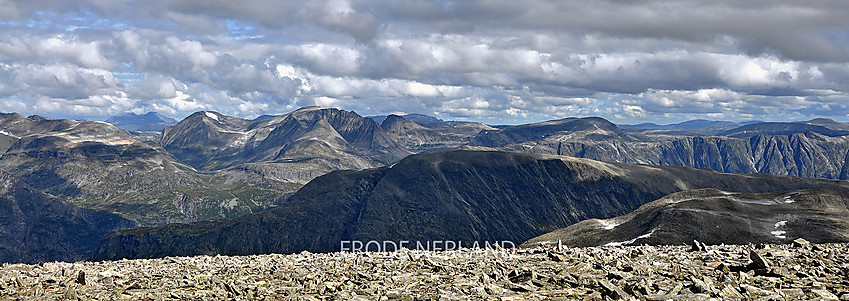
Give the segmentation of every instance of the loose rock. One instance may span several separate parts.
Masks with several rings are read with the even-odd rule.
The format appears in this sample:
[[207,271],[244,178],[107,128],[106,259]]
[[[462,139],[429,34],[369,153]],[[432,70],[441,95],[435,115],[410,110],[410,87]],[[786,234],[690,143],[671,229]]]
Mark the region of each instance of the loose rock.
[[85,276],[85,272],[80,270],[75,280],[75,283],[82,285],[85,285],[86,283]]
[[633,246],[565,249],[557,246],[533,249],[505,250],[489,253],[466,249],[448,252],[405,250],[381,253],[304,253],[288,255],[170,257],[159,259],[64,263],[54,262],[39,265],[7,264],[0,267],[0,300],[107,300],[122,299],[145,300],[252,300],[256,299],[337,300],[374,300],[381,296],[402,300],[477,300],[481,299],[508,300],[599,300],[610,299],[643,300],[707,300],[711,298],[723,300],[849,300],[849,273],[849,244],[816,244],[803,248],[787,244],[756,251],[747,246],[725,245],[712,246],[710,252],[689,252],[691,246]]
[[752,262],[751,267],[751,269],[757,270],[760,269],[769,269],[770,265],[769,261],[753,250],[750,250],[749,256]]
[[793,240],[792,244],[794,247],[801,248],[806,248],[811,246],[811,243],[803,238],[798,238],[794,240]]

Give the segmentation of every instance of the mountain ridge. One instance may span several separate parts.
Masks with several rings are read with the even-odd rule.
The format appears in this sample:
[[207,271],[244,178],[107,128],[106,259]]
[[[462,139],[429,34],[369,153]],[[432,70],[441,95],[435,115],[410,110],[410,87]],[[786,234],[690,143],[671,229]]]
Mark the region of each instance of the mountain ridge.
[[[407,150],[397,144],[385,134],[378,124],[353,112],[329,108],[305,107],[287,114],[252,121],[210,112],[196,112],[176,125],[164,130],[160,144],[182,161],[200,170],[211,171],[237,167],[244,164],[276,163],[281,167],[292,161],[304,162],[315,161],[327,162],[319,164],[304,163],[292,168],[321,171],[325,172],[345,168],[370,168],[393,162],[409,154]],[[305,135],[322,143],[311,143],[304,139]],[[303,184],[312,178],[292,179]],[[326,137],[315,134],[319,132],[326,133]]]
[[814,187],[848,190],[849,184],[840,181],[786,177],[763,174],[737,175],[680,167],[661,167],[601,162],[580,158],[499,152],[451,151],[410,156],[393,165],[360,171],[335,171],[313,180],[277,207],[265,212],[217,222],[206,222],[117,231],[106,236],[93,260],[208,254],[242,255],[273,252],[290,253],[303,251],[324,252],[338,250],[340,241],[350,240],[367,241],[415,241],[452,240],[465,242],[510,240],[519,243],[536,236],[592,217],[612,217],[630,212],[645,203],[677,191],[699,188],[716,188],[728,191],[755,192],[771,192]]
[[628,214],[605,220],[591,219],[535,237],[525,242],[522,246],[527,247],[544,244],[561,244],[578,247],[613,245],[671,245],[690,244],[695,240],[709,245],[761,243],[778,244],[789,243],[798,237],[816,243],[830,243],[849,242],[849,222],[845,218],[849,213],[849,191],[841,191],[817,189],[788,191],[777,193],[748,194],[732,193],[714,189],[704,189],[674,193],[644,205]]

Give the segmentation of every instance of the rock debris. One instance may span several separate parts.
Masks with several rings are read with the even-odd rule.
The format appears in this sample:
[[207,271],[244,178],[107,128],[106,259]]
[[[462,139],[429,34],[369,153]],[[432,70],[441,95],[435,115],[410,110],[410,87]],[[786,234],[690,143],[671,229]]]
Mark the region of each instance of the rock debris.
[[558,246],[502,251],[464,250],[436,252],[408,250],[388,253],[346,253],[233,256],[205,256],[97,262],[54,262],[31,265],[21,264],[4,264],[0,270],[0,299],[21,300],[176,300],[481,300],[538,300],[561,299],[597,300],[796,300],[800,299],[849,300],[849,244],[797,244],[769,245],[760,248],[743,245],[721,245],[690,252],[690,246],[642,246],[569,248]]

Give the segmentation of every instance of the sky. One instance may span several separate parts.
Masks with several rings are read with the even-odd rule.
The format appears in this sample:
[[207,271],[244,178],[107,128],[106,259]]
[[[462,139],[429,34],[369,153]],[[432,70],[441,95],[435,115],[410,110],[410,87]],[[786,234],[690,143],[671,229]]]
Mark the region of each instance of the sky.
[[819,116],[849,122],[849,0],[796,1],[792,0],[675,0],[447,1],[333,0],[329,1],[69,0],[16,1],[0,0],[0,111],[53,117],[102,120],[114,115],[154,111],[180,119],[196,111],[211,110],[245,118],[286,113],[303,106],[318,105],[353,110],[362,115],[421,113],[447,120],[481,121],[493,124],[515,124],[568,117],[599,116],[618,123],[654,122],[664,124],[699,118],[717,120],[808,120]]

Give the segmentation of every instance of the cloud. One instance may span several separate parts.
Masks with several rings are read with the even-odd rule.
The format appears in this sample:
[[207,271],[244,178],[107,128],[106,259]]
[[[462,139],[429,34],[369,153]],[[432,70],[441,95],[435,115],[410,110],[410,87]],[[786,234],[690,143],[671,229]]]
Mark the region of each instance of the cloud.
[[109,72],[99,69],[90,69],[67,64],[56,64],[52,65],[15,65],[11,66],[16,81],[23,84],[19,93],[32,94],[52,98],[74,100],[88,98],[93,95],[111,94],[118,90],[121,83]]
[[299,106],[319,104],[352,109],[365,115],[395,112],[421,112],[447,118],[513,123],[572,116],[600,115],[619,122],[676,121],[691,118],[757,119],[830,117],[846,120],[849,92],[849,5],[844,1],[807,2],[787,0],[724,1],[691,0],[589,1],[395,1],[381,0],[273,1],[229,1],[171,0],[151,1],[57,0],[26,2],[0,0],[0,97],[4,104],[0,109],[29,113],[62,112],[83,117],[104,118],[110,114],[153,110],[179,117],[207,109],[245,117],[286,112]]

